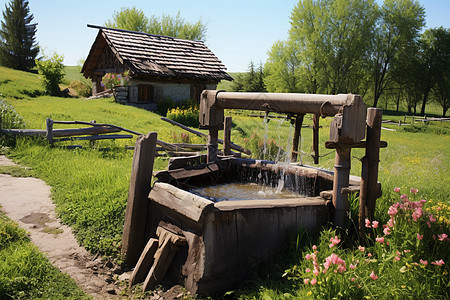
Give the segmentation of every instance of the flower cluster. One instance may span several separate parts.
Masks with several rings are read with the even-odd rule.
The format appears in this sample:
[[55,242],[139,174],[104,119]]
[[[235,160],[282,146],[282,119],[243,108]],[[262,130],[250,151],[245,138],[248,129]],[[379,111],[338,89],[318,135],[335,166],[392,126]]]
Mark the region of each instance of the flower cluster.
[[107,88],[105,89],[110,89],[116,86],[124,86],[128,85],[129,79],[130,79],[128,70],[127,72],[126,70],[123,74],[112,73],[108,73],[103,76],[101,83],[102,87]]

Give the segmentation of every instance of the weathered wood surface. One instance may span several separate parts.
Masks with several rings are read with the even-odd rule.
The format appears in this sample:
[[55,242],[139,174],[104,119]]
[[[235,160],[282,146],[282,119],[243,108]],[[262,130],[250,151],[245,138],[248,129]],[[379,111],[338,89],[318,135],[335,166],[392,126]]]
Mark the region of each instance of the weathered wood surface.
[[314,164],[318,164],[319,162],[319,131],[320,125],[319,127],[320,115],[318,114],[314,114],[313,117],[313,153]]
[[297,160],[298,153],[299,149],[299,145],[301,136],[301,130],[304,118],[304,114],[299,114],[295,119],[295,129],[294,133],[292,149],[291,154],[291,162],[296,162]]
[[232,118],[228,116],[224,119],[224,139],[223,149],[224,155],[231,155],[231,136],[232,122]]
[[[114,133],[122,131],[118,128],[112,127],[100,127],[96,126],[96,127],[85,128],[73,129],[52,129],[53,137],[64,137],[80,135],[91,135],[109,133]],[[38,136],[44,137],[48,134],[46,129],[1,129],[2,133],[15,135]]]
[[131,135],[93,135],[93,136],[73,137],[64,138],[58,139],[53,139],[54,142],[66,141],[77,140],[96,140],[115,139],[131,139],[134,137]]
[[144,281],[154,261],[154,256],[158,248],[158,239],[151,238],[148,242],[141,255],[134,269],[130,279],[130,287],[133,285]]
[[[368,144],[367,145],[367,141],[361,141],[357,143],[345,144],[347,143],[338,143],[331,141],[326,141],[325,144],[325,148],[330,149],[335,149],[338,147],[360,148],[367,148]],[[380,148],[386,148],[388,145],[389,144],[385,141],[380,141]]]
[[[179,127],[185,130],[197,135],[197,136],[202,137],[208,138],[208,134],[206,134],[188,127],[175,121],[162,117],[161,120],[165,121],[171,124]],[[237,151],[244,153],[248,155],[251,155],[251,151],[242,147],[231,142],[230,143],[230,148]],[[223,144],[225,142],[221,139],[217,139],[219,144]]]
[[152,132],[144,136],[137,137],[133,159],[133,163],[125,219],[122,241],[122,253],[126,264],[131,265],[135,265],[145,245],[145,232],[147,217],[148,201],[147,197],[150,191],[155,151],[157,136],[157,132]]
[[170,184],[160,182],[156,182],[148,195],[149,199],[166,207],[198,223],[202,220],[204,213],[213,207],[214,203],[211,201],[178,188]]

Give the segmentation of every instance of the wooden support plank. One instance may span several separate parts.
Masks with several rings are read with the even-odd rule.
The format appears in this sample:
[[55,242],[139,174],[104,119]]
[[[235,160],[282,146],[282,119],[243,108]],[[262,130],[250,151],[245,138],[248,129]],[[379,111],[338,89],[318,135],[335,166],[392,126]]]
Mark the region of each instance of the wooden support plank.
[[46,137],[49,143],[49,144],[53,144],[53,120],[49,118],[47,118],[46,121]]
[[[368,144],[367,145],[367,141],[363,141],[356,143],[349,144],[332,142],[333,141],[326,141],[325,144],[325,148],[328,149],[336,149],[337,147],[360,148],[366,148]],[[388,145],[389,144],[385,141],[379,141],[380,145],[380,148],[386,148]]]
[[232,121],[232,117],[228,116],[226,116],[224,122],[224,146],[224,150],[223,148],[224,155],[231,155],[231,135]]
[[145,233],[148,205],[148,201],[147,197],[151,189],[151,183],[157,136],[157,132],[151,132],[144,136],[139,136],[136,141],[135,149],[133,159],[133,163],[128,198],[122,241],[122,253],[126,264],[130,265],[135,265],[145,245]]
[[148,242],[137,263],[134,269],[130,279],[130,287],[133,285],[144,281],[154,261],[154,256],[158,248],[158,239],[151,238]]
[[54,142],[68,141],[75,140],[95,140],[114,139],[132,139],[133,137],[133,135],[95,135],[93,136],[73,137],[64,138],[58,139],[53,139]]
[[296,162],[297,160],[298,155],[298,151],[301,135],[301,129],[303,122],[304,118],[304,114],[300,114],[296,116],[295,121],[295,129],[294,133],[292,149],[291,156],[291,162]]
[[318,164],[319,162],[319,130],[320,126],[319,125],[320,115],[318,114],[314,114],[313,117],[313,150],[314,156],[313,154],[314,164]]

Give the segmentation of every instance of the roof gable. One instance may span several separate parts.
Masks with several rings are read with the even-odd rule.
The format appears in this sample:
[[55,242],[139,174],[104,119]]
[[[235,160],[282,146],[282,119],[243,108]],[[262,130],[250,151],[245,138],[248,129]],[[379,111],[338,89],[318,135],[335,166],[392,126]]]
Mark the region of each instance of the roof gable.
[[115,57],[114,67],[119,69],[119,65],[130,70],[131,76],[154,76],[163,78],[178,79],[189,79],[210,80],[219,81],[223,79],[232,80],[232,78],[225,72],[226,68],[218,58],[205,46],[203,42],[187,40],[124,30],[101,27],[88,26],[98,28],[99,32],[81,72],[87,77],[91,77],[98,65],[106,46],[111,50]]

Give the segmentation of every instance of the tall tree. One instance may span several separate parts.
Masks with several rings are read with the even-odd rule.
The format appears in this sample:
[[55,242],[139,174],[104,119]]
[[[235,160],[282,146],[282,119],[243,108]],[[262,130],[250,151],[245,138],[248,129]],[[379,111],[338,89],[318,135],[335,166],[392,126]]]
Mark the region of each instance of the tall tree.
[[376,15],[376,5],[373,0],[362,1],[358,0],[302,0],[293,10],[291,16],[291,28],[289,38],[297,44],[301,52],[302,61],[314,77],[320,87],[320,91],[332,94],[347,92],[358,93],[360,78],[360,69],[364,64],[365,57],[367,53],[371,34],[375,25]]
[[33,16],[30,12],[28,0],[11,0],[8,7],[5,3],[5,9],[3,12],[3,21],[1,22],[0,37],[0,64],[4,66],[20,70],[27,71],[35,66],[35,59],[39,51],[38,45],[35,38],[36,29],[37,23],[32,24]]
[[400,57],[403,55],[402,50],[412,47],[417,41],[420,31],[424,25],[425,19],[425,14],[424,9],[417,1],[411,0],[385,0],[383,6],[380,11],[380,18],[376,28],[372,39],[371,68],[371,80],[373,83],[373,97],[374,99],[373,106],[377,106],[379,98],[387,87],[394,82],[394,74],[402,72],[390,72],[397,68],[403,68]]
[[205,24],[201,20],[201,19],[194,23],[189,23],[181,16],[179,11],[175,17],[164,14],[160,17],[153,15],[149,18],[147,18],[142,10],[135,7],[131,8],[122,8],[120,11],[113,14],[113,18],[104,23],[106,27],[122,29],[143,32],[151,34],[161,35],[175,37],[183,39],[205,41],[207,28]]

